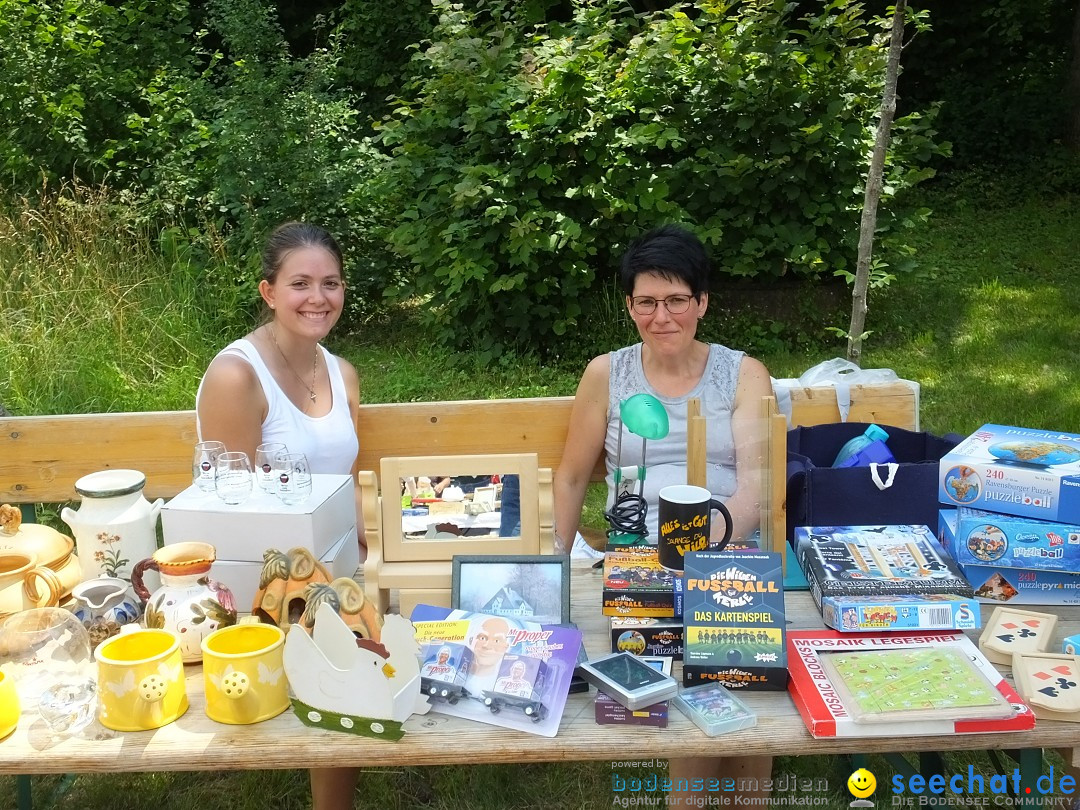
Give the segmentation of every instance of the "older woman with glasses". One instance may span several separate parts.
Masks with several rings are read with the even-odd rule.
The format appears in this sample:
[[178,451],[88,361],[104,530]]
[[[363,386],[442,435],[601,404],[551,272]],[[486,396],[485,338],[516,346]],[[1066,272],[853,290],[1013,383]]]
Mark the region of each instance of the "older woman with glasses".
[[[576,393],[564,453],[554,481],[556,545],[566,553],[575,540],[587,486],[597,458],[603,452],[606,458],[609,509],[615,500],[615,466],[621,437],[621,466],[634,467],[641,463],[642,441],[622,428],[618,404],[637,393],[654,395],[665,407],[670,425],[667,438],[647,442],[647,472],[642,492],[647,509],[645,520],[649,541],[656,543],[658,494],[663,486],[687,482],[687,401],[698,397],[707,427],[707,488],[729,508],[733,522],[732,540],[751,537],[759,527],[760,472],[765,462],[765,425],[760,416],[762,397],[771,393],[770,375],[762,363],[738,351],[696,339],[697,328],[709,305],[709,259],[701,240],[684,228],[670,224],[650,231],[630,245],[622,261],[620,277],[627,308],[642,342],[594,358],[585,369]],[[669,773],[673,778],[712,777],[743,779],[744,795],[760,795],[771,774],[770,757],[672,760]],[[673,789],[668,802],[677,806],[688,794]]]

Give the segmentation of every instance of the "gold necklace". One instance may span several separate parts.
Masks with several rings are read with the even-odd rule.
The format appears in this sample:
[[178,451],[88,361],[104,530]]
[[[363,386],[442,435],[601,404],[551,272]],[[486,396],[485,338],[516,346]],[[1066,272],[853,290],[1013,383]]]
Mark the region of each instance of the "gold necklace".
[[279,353],[282,357],[287,367],[294,376],[309,392],[309,398],[312,405],[316,404],[317,396],[315,389],[319,352],[317,342],[315,346],[311,385],[307,384],[294,369],[278,343],[275,332],[272,325],[268,325],[268,329],[270,333],[272,340]]

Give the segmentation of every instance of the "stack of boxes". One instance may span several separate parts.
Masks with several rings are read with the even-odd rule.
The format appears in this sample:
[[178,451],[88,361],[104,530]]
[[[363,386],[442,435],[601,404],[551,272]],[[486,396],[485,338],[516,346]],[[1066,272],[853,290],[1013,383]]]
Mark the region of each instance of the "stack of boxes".
[[[610,617],[611,652],[631,652],[640,656],[674,658],[683,656],[682,589],[682,575],[668,570],[659,565],[656,546],[643,545],[608,549],[604,560],[603,615]],[[636,711],[627,710],[603,692],[599,692],[595,706],[595,722],[603,724],[617,723],[667,726],[668,700]]]
[[986,424],[966,439],[940,461],[939,500],[944,506],[939,515],[939,539],[959,564],[980,599],[997,603],[1047,605],[1080,604],[1080,435],[1058,432]]
[[258,586],[264,552],[272,548],[284,552],[303,546],[326,566],[332,577],[352,577],[360,563],[353,478],[348,475],[314,474],[312,478],[312,492],[306,502],[291,506],[256,487],[248,499],[237,505],[225,505],[213,492],[207,493],[193,486],[182,491],[161,509],[162,538],[166,545],[187,541],[203,541],[214,546],[217,555],[209,576],[231,589],[238,611],[250,612]]

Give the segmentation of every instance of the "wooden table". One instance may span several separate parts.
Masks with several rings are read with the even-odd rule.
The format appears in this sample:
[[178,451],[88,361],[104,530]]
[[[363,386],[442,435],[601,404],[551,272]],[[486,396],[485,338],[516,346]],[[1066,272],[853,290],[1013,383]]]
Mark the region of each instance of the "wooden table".
[[[405,739],[392,743],[304,727],[290,711],[264,723],[248,726],[224,726],[206,718],[201,667],[188,667],[187,685],[191,707],[178,721],[154,731],[131,733],[113,732],[95,724],[80,736],[55,740],[35,713],[25,712],[16,732],[0,744],[0,773],[25,774],[175,770],[284,769],[313,766],[431,765],[463,763],[507,763],[531,761],[620,760],[633,751],[633,758],[669,758],[692,755],[821,755],[848,753],[951,751],[970,749],[1069,748],[1080,745],[1080,724],[1040,721],[1031,732],[862,739],[843,738],[813,739],[786,692],[742,694],[759,716],[755,729],[709,739],[672,707],[667,729],[629,726],[600,726],[593,721],[594,692],[570,696],[557,737],[547,738],[433,713],[408,720]],[[599,610],[600,571],[574,563],[572,617],[583,630],[589,655],[597,656],[610,650],[607,622]],[[788,626],[793,629],[821,628],[820,616],[806,591],[787,593]],[[1080,608],[1061,608],[1058,634],[1080,632]],[[984,621],[993,606],[984,606]],[[1070,764],[1080,764],[1074,751]]]

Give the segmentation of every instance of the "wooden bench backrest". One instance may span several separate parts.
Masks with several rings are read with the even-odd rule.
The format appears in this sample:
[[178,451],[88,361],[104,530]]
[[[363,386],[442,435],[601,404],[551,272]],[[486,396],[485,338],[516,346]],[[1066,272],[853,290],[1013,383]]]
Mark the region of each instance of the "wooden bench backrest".
[[[74,482],[83,475],[106,468],[135,468],[147,474],[146,497],[173,497],[191,483],[191,455],[196,436],[194,411],[154,412],[18,417],[0,417],[0,502],[20,504],[75,500]],[[359,417],[360,469],[378,471],[383,457],[537,452],[539,467],[558,467],[568,426],[573,397],[500,400],[457,401],[361,405]],[[595,480],[603,480],[602,459],[594,472]]]

